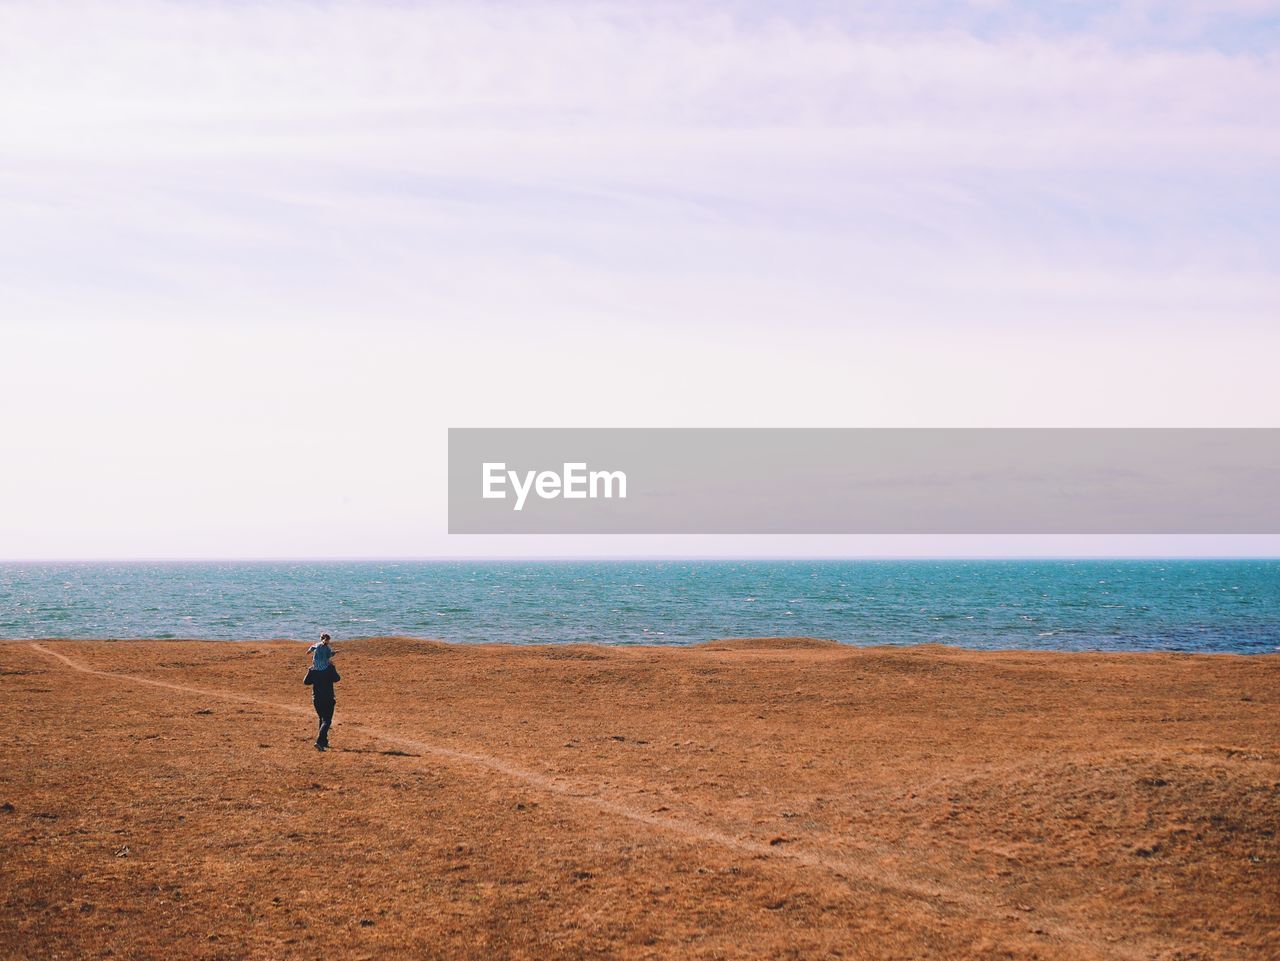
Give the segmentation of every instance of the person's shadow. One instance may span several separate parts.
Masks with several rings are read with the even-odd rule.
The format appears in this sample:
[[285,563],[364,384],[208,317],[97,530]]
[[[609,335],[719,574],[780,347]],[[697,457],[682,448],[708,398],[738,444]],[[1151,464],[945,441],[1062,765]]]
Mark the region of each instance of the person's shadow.
[[420,758],[421,755],[411,753],[396,749],[378,750],[374,749],[342,747],[337,750],[346,753],[360,753],[377,754],[385,756],[401,757]]

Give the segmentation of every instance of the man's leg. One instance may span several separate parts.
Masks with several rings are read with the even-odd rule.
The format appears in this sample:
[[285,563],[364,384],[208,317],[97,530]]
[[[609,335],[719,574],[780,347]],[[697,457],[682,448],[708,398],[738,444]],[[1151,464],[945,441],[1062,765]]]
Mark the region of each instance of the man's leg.
[[327,701],[316,701],[315,706],[319,721],[319,728],[316,744],[318,748],[328,747],[328,733],[331,725],[336,702],[334,699]]

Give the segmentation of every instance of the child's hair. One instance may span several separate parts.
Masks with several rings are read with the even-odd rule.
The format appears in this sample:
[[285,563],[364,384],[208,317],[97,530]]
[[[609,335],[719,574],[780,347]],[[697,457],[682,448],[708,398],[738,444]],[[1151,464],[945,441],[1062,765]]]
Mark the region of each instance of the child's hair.
[[330,635],[324,632],[321,636],[321,643],[328,643],[330,640]]

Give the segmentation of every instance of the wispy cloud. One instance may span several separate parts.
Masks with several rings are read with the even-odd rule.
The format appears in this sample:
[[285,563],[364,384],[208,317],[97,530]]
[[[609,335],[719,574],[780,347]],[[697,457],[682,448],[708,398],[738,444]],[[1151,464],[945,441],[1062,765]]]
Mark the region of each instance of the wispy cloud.
[[[4,8],[2,67],[8,279],[35,294],[65,289],[64,263],[78,263],[90,287],[184,292],[202,281],[279,285],[298,294],[342,279],[361,297],[380,271],[394,290],[402,270],[448,259],[464,276],[473,265],[653,281],[653,271],[720,282],[771,267],[826,288],[842,272],[895,299],[907,264],[916,284],[950,300],[967,275],[979,300],[992,278],[1045,277],[1050,297],[1097,287],[1099,294],[1184,267],[1202,286],[1264,297],[1279,245],[1273,171],[1280,160],[1280,127],[1272,119],[1280,80],[1275,53],[1135,41],[1151,23],[1179,23],[1174,35],[1268,10],[1252,3],[1223,11],[1193,4],[1102,5],[1075,11],[975,3],[940,32],[879,7],[849,25],[822,9],[468,5],[287,4],[10,5]],[[316,260],[339,273],[316,276]],[[1114,39],[1100,29],[1123,22]]]

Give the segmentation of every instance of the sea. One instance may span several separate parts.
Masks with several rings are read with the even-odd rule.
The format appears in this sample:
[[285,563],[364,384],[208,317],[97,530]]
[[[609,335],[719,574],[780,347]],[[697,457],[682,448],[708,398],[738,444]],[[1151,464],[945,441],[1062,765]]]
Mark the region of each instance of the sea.
[[17,563],[0,564],[0,638],[311,639],[326,630],[337,640],[366,636],[405,635],[461,642],[649,644],[684,645],[731,637],[811,636],[860,645],[942,644],[989,649],[1268,653],[1280,650],[1280,560],[802,560]]

